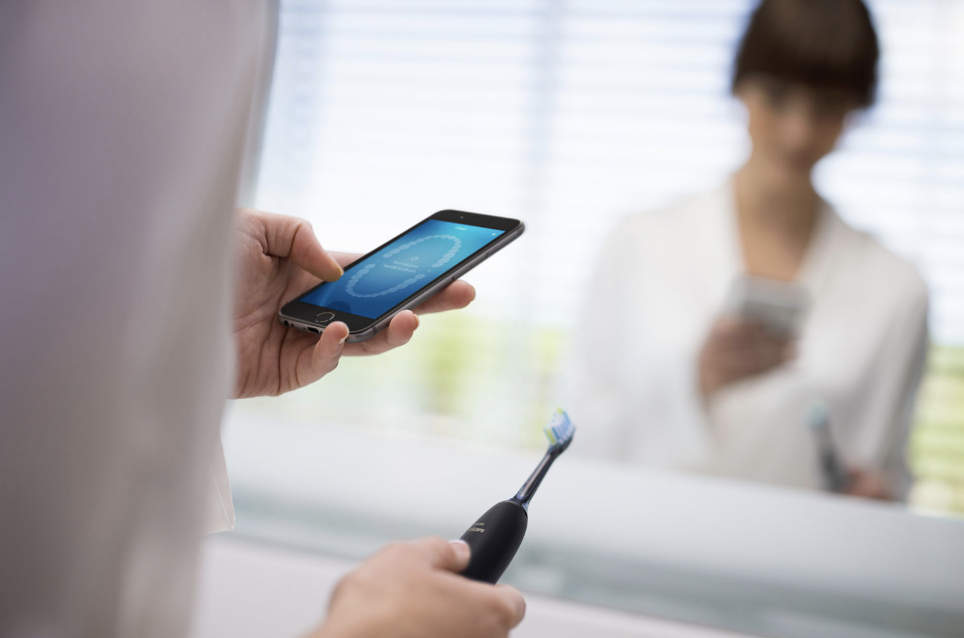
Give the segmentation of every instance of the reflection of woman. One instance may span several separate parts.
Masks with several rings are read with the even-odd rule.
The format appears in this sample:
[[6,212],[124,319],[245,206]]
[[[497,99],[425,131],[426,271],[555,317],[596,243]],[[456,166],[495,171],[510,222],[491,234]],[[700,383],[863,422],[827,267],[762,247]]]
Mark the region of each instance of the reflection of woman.
[[[916,272],[869,237],[848,227],[815,191],[811,177],[813,166],[833,149],[850,113],[871,104],[876,84],[877,40],[867,10],[860,0],[763,0],[753,15],[739,49],[731,89],[745,107],[752,150],[744,165],[721,187],[658,213],[632,216],[622,221],[605,247],[588,306],[601,330],[577,348],[574,416],[582,426],[582,448],[607,457],[805,487],[819,487],[823,482],[816,443],[807,423],[809,410],[816,400],[828,405],[835,448],[852,473],[848,492],[877,498],[902,497],[909,483],[905,460],[906,434],[925,353],[927,292]],[[808,289],[811,304],[797,342],[784,341],[747,320],[720,317],[732,282],[743,274],[796,282]]]

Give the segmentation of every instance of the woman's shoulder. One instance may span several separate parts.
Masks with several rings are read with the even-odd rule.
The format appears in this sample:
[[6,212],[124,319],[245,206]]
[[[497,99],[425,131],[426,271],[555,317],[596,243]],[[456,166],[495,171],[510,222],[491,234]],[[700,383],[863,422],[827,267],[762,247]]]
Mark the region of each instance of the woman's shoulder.
[[889,249],[871,233],[852,227],[831,209],[835,224],[844,241],[839,244],[843,249],[841,256],[847,261],[847,270],[861,280],[863,286],[873,281],[880,284],[879,288],[898,303],[910,303],[916,306],[927,306],[929,293],[927,285],[917,269],[911,262]]

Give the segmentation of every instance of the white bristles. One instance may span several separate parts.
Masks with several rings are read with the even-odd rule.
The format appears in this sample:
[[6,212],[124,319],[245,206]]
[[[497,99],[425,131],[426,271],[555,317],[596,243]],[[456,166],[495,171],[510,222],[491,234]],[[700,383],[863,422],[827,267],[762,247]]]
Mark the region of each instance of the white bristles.
[[549,424],[544,431],[550,443],[550,447],[555,447],[565,445],[572,437],[575,431],[575,427],[564,410],[560,408],[554,414]]

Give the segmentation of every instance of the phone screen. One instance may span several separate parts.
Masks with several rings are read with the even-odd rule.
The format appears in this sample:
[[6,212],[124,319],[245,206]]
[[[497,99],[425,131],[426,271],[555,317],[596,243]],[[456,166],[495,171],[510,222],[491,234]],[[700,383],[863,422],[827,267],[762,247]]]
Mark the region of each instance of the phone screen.
[[495,240],[506,231],[434,219],[428,219],[378,251],[352,264],[338,281],[325,283],[302,296],[298,301],[371,319],[378,318],[422,288],[434,281]]

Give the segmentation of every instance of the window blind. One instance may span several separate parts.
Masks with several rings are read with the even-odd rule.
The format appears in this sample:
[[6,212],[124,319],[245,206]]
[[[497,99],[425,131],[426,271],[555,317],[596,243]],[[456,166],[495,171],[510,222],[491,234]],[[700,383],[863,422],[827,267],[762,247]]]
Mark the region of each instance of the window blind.
[[[747,152],[739,113],[727,91],[733,49],[752,3],[742,0],[633,0],[376,2],[357,0],[286,0],[282,3],[278,59],[257,201],[262,206],[306,216],[339,245],[360,250],[438,209],[452,207],[521,216],[529,225],[527,257],[502,258],[485,267],[482,282],[506,282],[519,267],[527,273],[530,308],[541,321],[571,326],[579,290],[602,236],[620,213],[654,207],[719,183]],[[850,223],[869,232],[919,267],[933,290],[933,332],[938,343],[964,343],[964,38],[964,4],[957,0],[879,1],[871,3],[883,43],[881,102],[844,138],[842,148],[819,168],[818,184]],[[479,300],[479,310],[502,313],[515,295],[501,283]]]

